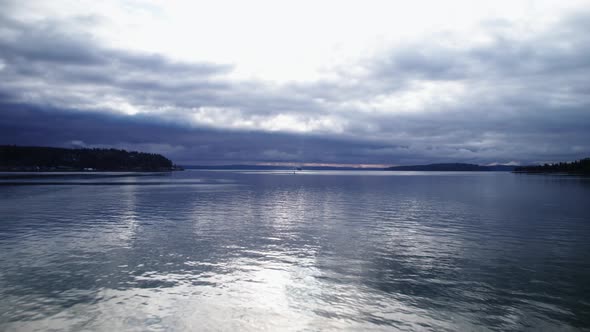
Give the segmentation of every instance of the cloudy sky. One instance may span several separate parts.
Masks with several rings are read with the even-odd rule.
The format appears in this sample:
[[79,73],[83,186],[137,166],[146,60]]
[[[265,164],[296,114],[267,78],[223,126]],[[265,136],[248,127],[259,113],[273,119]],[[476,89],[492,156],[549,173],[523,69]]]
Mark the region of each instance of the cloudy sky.
[[273,163],[277,162],[398,165],[441,162],[500,163],[522,164],[570,160],[590,156],[590,1],[353,1],[102,1],[0,1],[0,144],[61,146],[113,147],[161,153],[181,164]]

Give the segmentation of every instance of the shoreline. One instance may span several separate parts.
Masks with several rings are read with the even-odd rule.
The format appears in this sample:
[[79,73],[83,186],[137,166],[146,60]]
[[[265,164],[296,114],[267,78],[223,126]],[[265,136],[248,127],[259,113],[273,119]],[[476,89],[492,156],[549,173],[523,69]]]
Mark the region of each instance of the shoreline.
[[0,171],[0,179],[23,179],[46,178],[73,177],[87,178],[110,177],[144,176],[160,176],[169,174],[173,172],[171,169],[167,171],[47,171],[49,172],[41,171],[30,171],[26,172],[20,171]]

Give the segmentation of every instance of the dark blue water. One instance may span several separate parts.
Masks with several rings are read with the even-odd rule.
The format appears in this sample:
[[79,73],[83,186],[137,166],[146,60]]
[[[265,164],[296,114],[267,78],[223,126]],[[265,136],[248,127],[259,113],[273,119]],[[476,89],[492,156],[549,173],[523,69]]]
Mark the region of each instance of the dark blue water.
[[296,175],[278,172],[185,171],[163,176],[101,178],[73,177],[37,179],[0,180],[0,331],[68,331],[295,330],[428,330],[437,331],[478,330],[582,330],[590,328],[590,178],[495,173],[303,172]]

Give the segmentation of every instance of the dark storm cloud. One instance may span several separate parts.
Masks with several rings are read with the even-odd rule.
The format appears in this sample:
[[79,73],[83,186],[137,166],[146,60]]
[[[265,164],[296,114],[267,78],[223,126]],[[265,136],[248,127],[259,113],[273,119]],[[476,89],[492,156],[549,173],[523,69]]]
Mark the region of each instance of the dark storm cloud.
[[[498,158],[498,148],[495,144],[453,143],[462,140],[464,136],[475,136],[477,133],[454,130],[450,132],[438,131],[434,127],[424,128],[425,132],[432,131],[442,142],[434,143],[429,139],[410,133],[398,137],[396,141],[408,143],[404,145],[365,140],[337,138],[323,135],[277,133],[197,128],[163,123],[159,118],[150,116],[131,117],[106,113],[82,112],[54,109],[40,109],[35,106],[2,104],[0,108],[0,141],[6,144],[16,144],[79,147],[114,147],[162,153],[181,164],[211,164],[265,162],[382,163],[405,163],[444,162],[459,160],[475,162]],[[514,143],[508,151],[500,150],[518,155],[521,149],[527,149],[529,158],[542,158],[548,151],[561,158],[567,158],[572,151],[562,151],[561,146],[571,138],[559,131],[549,133],[545,142],[528,146],[529,134],[517,132],[500,137]]]
[[41,108],[34,106],[19,104],[0,104],[0,141],[4,144],[38,145],[74,147],[117,147],[162,153],[179,163],[188,164],[220,164],[228,161],[248,163],[257,162],[340,162],[344,159],[360,163],[390,160],[388,156],[369,158],[364,154],[369,149],[381,149],[385,145],[378,143],[351,141],[314,135],[300,135],[294,134],[196,128],[163,123],[159,118],[150,116],[131,117],[106,113],[88,112]]
[[[145,54],[105,48],[92,38],[65,28],[90,18],[77,18],[75,22],[40,21],[34,24],[21,22],[0,13],[0,59],[1,143],[60,145],[116,146],[165,153],[179,163],[222,163],[268,161],[286,161],[401,164],[457,161],[483,163],[516,161],[524,163],[577,159],[590,154],[590,38],[590,14],[580,13],[569,17],[539,33],[515,37],[512,26],[505,22],[486,22],[485,26],[490,42],[474,46],[467,42],[458,47],[438,36],[391,50],[359,65],[364,69],[361,73],[338,69],[338,80],[322,80],[311,83],[275,84],[228,79],[232,66],[206,63],[178,63],[157,54]],[[317,124],[313,134],[298,135],[268,131],[266,125],[279,115],[286,115],[306,124]],[[398,104],[374,106],[376,100],[420,94],[432,86],[439,88],[412,110],[400,110]],[[134,116],[116,115],[126,104],[142,111]],[[226,129],[207,129],[206,124]]]

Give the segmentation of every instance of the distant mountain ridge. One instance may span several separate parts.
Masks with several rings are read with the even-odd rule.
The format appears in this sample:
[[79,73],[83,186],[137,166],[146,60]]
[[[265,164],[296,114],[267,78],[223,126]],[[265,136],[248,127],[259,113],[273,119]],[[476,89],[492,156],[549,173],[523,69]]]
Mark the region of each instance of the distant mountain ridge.
[[386,170],[395,171],[502,171],[509,172],[514,170],[516,166],[504,165],[484,166],[480,165],[463,163],[438,163],[436,164],[419,165],[401,166],[395,166],[387,168]]
[[[231,165],[182,165],[186,169],[213,170],[294,170],[295,166],[267,165],[259,165],[237,164]],[[349,167],[327,166],[303,166],[302,169],[305,170],[384,170],[381,168],[371,168]]]
[[[506,165],[482,166],[473,164],[455,163],[446,163],[442,164],[417,165],[409,166],[397,166],[386,168],[371,168],[349,167],[327,166],[304,166],[303,170],[369,170],[376,171],[380,170],[407,171],[504,171],[509,172],[514,170],[515,166]],[[187,169],[216,170],[293,170],[295,166],[267,165],[233,164],[235,165],[184,165],[183,167]]]

